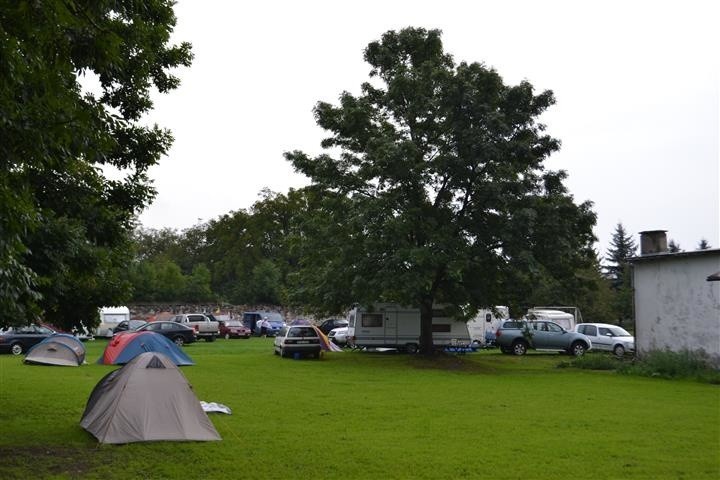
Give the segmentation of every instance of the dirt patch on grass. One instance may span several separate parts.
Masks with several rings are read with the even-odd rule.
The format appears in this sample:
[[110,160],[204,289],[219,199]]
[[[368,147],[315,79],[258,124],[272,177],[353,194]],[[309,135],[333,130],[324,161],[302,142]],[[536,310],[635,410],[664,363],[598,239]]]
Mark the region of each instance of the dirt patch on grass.
[[94,448],[74,448],[51,446],[18,446],[16,447],[0,447],[0,455],[3,465],[3,479],[10,479],[45,478],[51,476],[65,476],[69,478],[84,478],[101,464],[113,461],[114,452],[107,450],[102,450]]
[[442,352],[429,356],[424,356],[420,355],[410,357],[410,363],[413,367],[421,369],[431,369],[472,373],[496,373],[496,368],[484,362],[480,362],[464,355],[455,355]]

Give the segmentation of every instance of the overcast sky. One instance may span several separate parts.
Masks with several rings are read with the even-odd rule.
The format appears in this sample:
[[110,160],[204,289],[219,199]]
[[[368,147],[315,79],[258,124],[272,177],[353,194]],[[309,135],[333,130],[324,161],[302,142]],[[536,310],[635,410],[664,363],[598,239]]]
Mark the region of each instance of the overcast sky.
[[538,91],[553,89],[557,102],[541,119],[551,134],[562,141],[562,148],[546,162],[547,168],[568,170],[567,185],[577,201],[592,200],[598,219],[595,231],[604,254],[616,224],[621,221],[637,240],[639,231],[663,229],[686,250],[694,250],[701,238],[720,248],[719,89],[720,3],[713,1],[586,1],[378,1],[348,2],[326,1],[275,1],[253,2],[180,0],[175,8],[178,20],[173,41],[191,41],[195,57],[192,67],[177,71],[183,85],[168,95],[156,97],[155,108],[148,120],[173,131],[175,142],[167,157],[150,172],[158,192],[157,200],[139,217],[144,227],[182,229],[252,205],[263,187],[279,192],[308,184],[283,158],[283,152],[298,149],[317,155],[324,132],[314,124],[312,109],[318,100],[335,102],[343,89],[358,94],[360,84],[368,78],[369,67],[362,59],[363,49],[386,31],[410,26],[442,29],[445,50],[457,61],[481,62],[496,69],[509,85],[528,79]]

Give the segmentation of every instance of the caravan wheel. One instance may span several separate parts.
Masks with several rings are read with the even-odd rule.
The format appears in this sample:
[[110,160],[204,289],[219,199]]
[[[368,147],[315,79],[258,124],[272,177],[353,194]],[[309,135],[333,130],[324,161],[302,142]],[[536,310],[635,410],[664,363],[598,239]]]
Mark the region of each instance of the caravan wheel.
[[406,353],[411,354],[416,354],[418,351],[418,345],[413,343],[408,343],[410,344],[406,344],[405,349]]

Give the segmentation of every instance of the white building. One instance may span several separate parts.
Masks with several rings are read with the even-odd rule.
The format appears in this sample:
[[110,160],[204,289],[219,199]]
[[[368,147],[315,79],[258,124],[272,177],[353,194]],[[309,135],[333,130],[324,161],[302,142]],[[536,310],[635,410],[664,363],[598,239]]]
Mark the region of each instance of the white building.
[[688,350],[702,352],[708,356],[713,365],[720,368],[720,249],[713,249],[674,253],[667,253],[665,232],[661,231],[641,232],[641,256],[632,259],[633,271],[636,351],[639,356],[652,350],[668,350],[677,351]]

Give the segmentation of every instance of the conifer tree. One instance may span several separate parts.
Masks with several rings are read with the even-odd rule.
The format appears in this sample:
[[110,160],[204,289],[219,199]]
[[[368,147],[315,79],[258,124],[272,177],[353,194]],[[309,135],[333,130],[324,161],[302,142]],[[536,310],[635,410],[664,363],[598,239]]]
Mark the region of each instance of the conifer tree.
[[637,245],[630,235],[628,235],[621,222],[619,222],[613,234],[610,248],[608,249],[606,259],[609,263],[605,269],[612,283],[613,288],[617,290],[622,287],[624,273],[628,264],[628,259],[636,255]]

